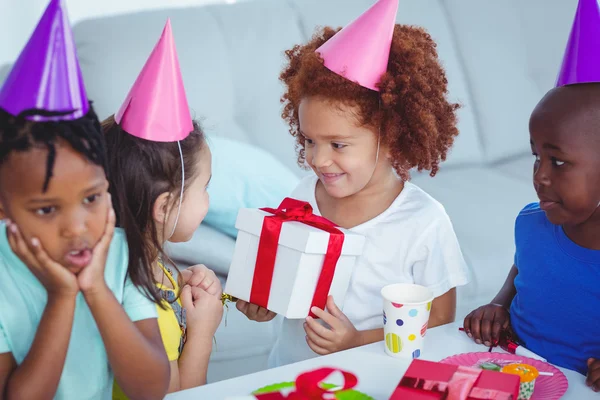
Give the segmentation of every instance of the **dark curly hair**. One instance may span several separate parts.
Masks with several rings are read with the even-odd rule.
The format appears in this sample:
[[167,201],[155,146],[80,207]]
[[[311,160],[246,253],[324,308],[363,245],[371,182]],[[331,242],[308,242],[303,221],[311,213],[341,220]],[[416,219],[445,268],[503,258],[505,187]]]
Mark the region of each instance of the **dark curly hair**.
[[435,43],[424,28],[402,25],[395,25],[387,72],[382,76],[378,86],[379,92],[365,88],[332,72],[323,65],[323,60],[315,50],[337,33],[342,28],[334,29],[327,27],[318,30],[307,44],[295,46],[285,52],[288,63],[279,77],[287,88],[280,101],[285,105],[282,116],[289,124],[291,133],[297,140],[298,162],[302,167],[305,161],[304,138],[300,132],[298,108],[302,99],[309,96],[321,96],[335,102],[359,107],[358,123],[381,131],[381,143],[389,148],[393,168],[405,180],[409,179],[409,169],[429,170],[432,177],[438,172],[440,162],[444,161],[458,133],[456,111],[460,106],[447,100],[447,81],[444,70],[439,61]]

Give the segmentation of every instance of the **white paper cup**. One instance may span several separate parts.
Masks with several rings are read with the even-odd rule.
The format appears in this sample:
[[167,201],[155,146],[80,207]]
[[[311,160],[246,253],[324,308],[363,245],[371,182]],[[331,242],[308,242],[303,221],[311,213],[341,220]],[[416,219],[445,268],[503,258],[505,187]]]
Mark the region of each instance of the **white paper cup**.
[[381,291],[383,299],[383,314],[385,345],[385,350],[387,354],[393,357],[414,359],[420,357],[423,351],[424,340],[434,294],[427,288],[421,285],[400,283],[385,286]]

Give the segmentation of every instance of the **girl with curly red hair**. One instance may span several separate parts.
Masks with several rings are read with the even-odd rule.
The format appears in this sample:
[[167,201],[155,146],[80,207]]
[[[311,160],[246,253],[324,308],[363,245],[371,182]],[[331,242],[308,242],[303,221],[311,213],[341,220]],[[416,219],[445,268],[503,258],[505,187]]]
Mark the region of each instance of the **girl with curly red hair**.
[[[382,0],[363,15],[385,6],[394,9],[389,13],[389,59],[384,61],[382,71],[369,81],[378,60],[370,56],[373,45],[381,47],[382,41],[374,38],[353,38],[343,48],[344,42],[352,33],[352,25],[341,31],[327,27],[318,31],[307,44],[295,46],[286,52],[288,63],[279,77],[287,88],[282,99],[284,105],[283,118],[290,124],[290,132],[297,140],[300,164],[309,166],[315,173],[302,181],[291,196],[309,202],[317,214],[366,237],[363,255],[358,258],[343,307],[338,307],[332,297],[328,299],[326,310],[312,309],[321,321],[308,317],[305,321],[285,319],[270,357],[270,366],[276,366],[383,340],[380,290],[389,283],[415,283],[428,287],[434,295],[429,323],[431,327],[451,322],[455,319],[456,287],[467,283],[467,269],[450,220],[442,205],[408,180],[410,169],[429,170],[431,177],[435,175],[458,134],[456,112],[458,105],[447,101],[447,80],[438,60],[435,43],[425,29],[395,24],[396,0]],[[271,311],[239,300],[236,306],[252,320],[267,321],[275,316]],[[349,57],[339,70],[334,66],[341,52],[354,51],[359,57]],[[381,18],[370,30],[381,34]],[[359,18],[353,24],[365,23]]]

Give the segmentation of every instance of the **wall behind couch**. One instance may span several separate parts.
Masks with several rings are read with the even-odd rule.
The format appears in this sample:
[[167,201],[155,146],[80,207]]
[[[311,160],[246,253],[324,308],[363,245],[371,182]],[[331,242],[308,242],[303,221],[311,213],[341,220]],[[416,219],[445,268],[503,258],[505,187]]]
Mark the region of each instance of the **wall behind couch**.
[[[50,0],[0,0],[0,35],[3,39],[0,48],[0,68],[6,64],[14,62],[20,51],[28,39]],[[66,4],[72,25],[81,20],[101,16],[112,15],[151,9],[182,7],[215,3],[233,3],[245,0],[63,0]],[[5,79],[4,74],[0,70],[0,83]]]

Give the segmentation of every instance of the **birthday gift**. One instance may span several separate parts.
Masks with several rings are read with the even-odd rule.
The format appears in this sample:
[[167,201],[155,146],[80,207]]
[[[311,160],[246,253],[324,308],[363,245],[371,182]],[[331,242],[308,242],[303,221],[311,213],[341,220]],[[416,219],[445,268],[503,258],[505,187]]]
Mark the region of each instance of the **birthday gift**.
[[235,226],[239,231],[225,289],[227,295],[264,307],[287,318],[302,319],[310,315],[310,308],[314,306],[324,309],[328,295],[332,295],[337,305],[342,307],[357,256],[361,254],[364,243],[364,237],[338,227],[327,219],[313,214],[311,204],[286,197],[277,209],[266,208],[258,209],[240,209]]
[[519,398],[520,380],[519,376],[487,370],[414,359],[390,399],[395,400],[413,399],[418,400],[432,399],[463,400],[515,400]]

